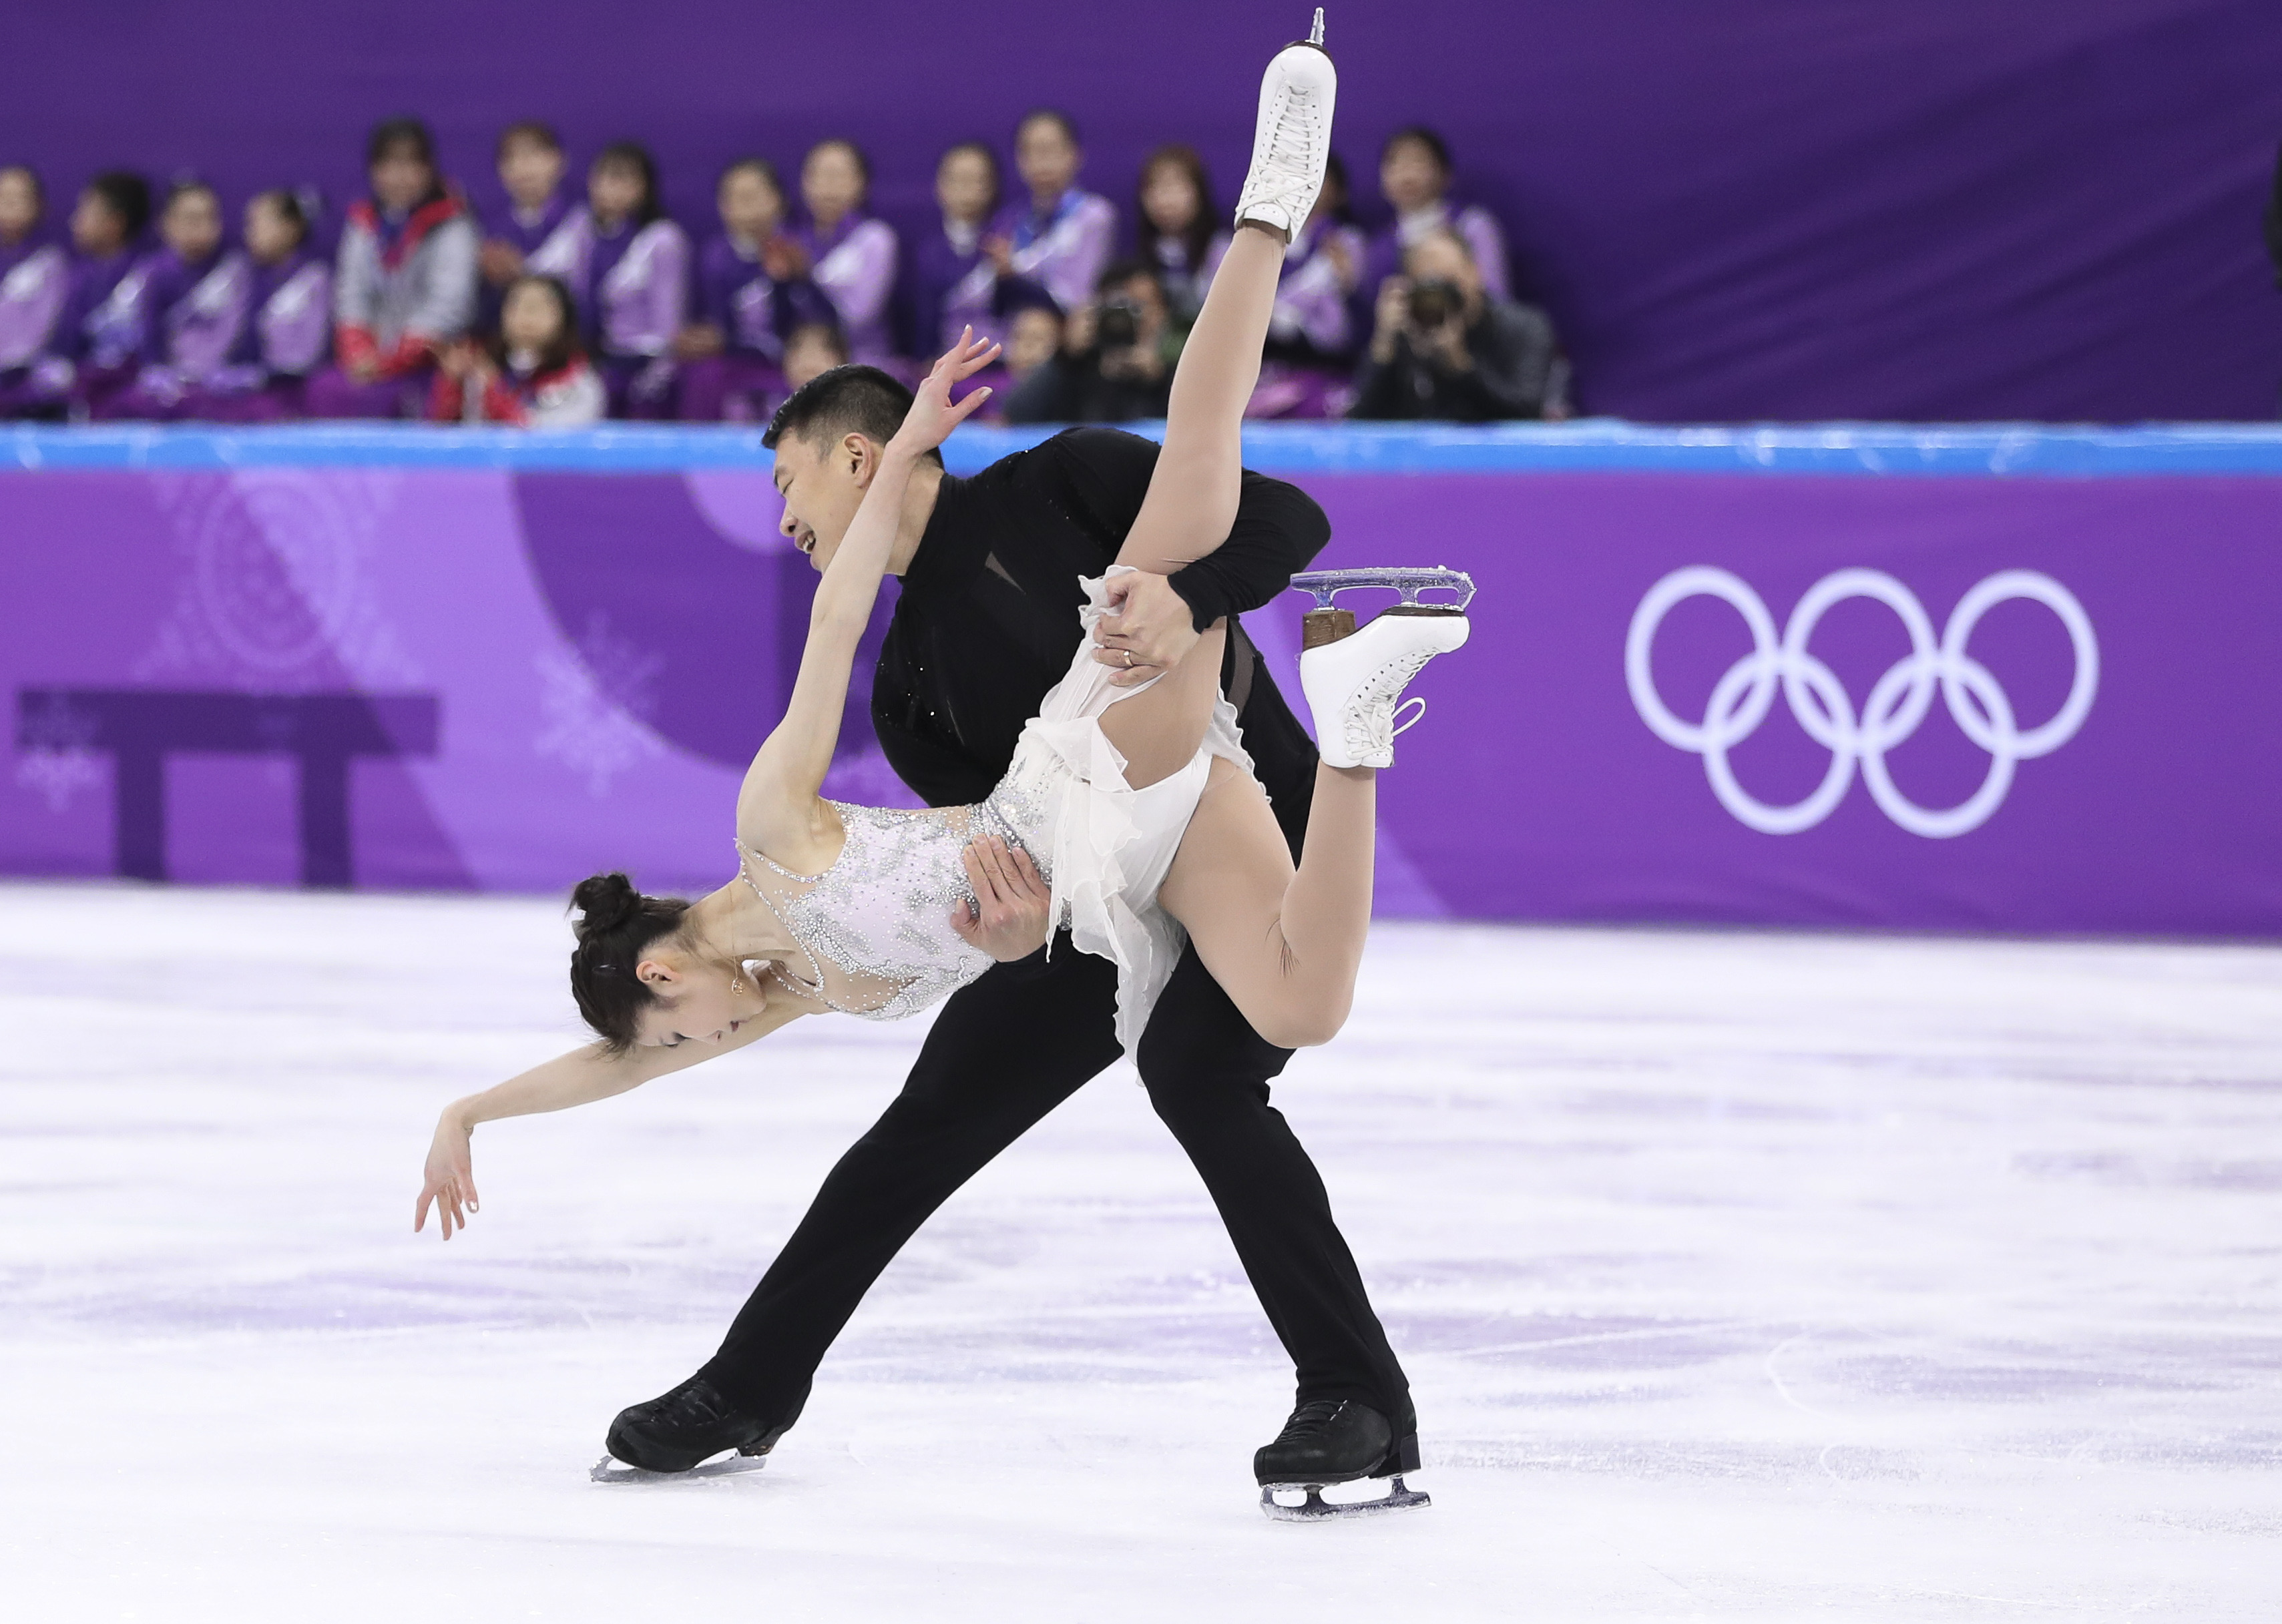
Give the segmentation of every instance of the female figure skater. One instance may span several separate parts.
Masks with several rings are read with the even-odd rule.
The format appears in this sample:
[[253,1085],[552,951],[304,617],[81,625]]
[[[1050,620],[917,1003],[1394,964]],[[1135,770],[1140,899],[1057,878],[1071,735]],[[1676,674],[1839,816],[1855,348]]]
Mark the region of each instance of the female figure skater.
[[[473,1203],[467,1142],[476,1122],[588,1102],[750,1042],[799,1017],[830,1011],[894,1019],[931,1006],[997,961],[1026,957],[1064,924],[1079,947],[1118,964],[1117,1036],[1130,1050],[1187,933],[1219,983],[1262,1036],[1285,1048],[1328,1042],[1347,1015],[1370,916],[1377,768],[1392,763],[1393,718],[1403,688],[1429,659],[1463,643],[1469,627],[1458,610],[1421,606],[1347,633],[1313,627],[1301,668],[1322,753],[1304,855],[1295,869],[1218,687],[1226,623],[1215,622],[1171,670],[1130,687],[1086,644],[1029,725],[1005,777],[982,804],[907,812],[832,803],[818,793],[835,749],[856,646],[874,605],[912,473],[987,397],[979,390],[953,404],[952,389],[994,360],[998,347],[966,337],[926,378],[817,589],[809,638],[785,717],[755,756],[735,809],[736,878],[695,902],[640,895],[616,873],[582,881],[571,989],[599,1042],[453,1106],[440,1124],[415,1218],[440,1199],[446,1237]],[[1296,47],[1277,60],[1320,109],[1298,182],[1256,158],[1233,239],[1176,374],[1164,445],[1139,514],[1106,577],[1085,581],[1089,631],[1123,595],[1121,575],[1170,575],[1217,547],[1236,516],[1243,408],[1252,391],[1290,233],[1307,220],[1321,182],[1333,84],[1327,56]]]

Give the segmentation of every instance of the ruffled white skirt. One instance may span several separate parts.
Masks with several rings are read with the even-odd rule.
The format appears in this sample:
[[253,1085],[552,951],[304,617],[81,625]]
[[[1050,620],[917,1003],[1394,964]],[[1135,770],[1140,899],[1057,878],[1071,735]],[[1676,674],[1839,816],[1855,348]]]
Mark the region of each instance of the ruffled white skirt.
[[987,803],[1017,835],[1051,882],[1053,923],[1068,928],[1078,949],[1111,960],[1118,971],[1116,1036],[1129,1057],[1185,946],[1185,933],[1159,906],[1158,894],[1206,785],[1214,755],[1250,772],[1234,707],[1219,698],[1197,754],[1179,772],[1140,790],[1128,785],[1125,760],[1099,726],[1103,712],[1153,684],[1120,689],[1109,681],[1115,668],[1094,661],[1093,629],[1106,614],[1106,576],[1082,580],[1089,601],[1080,611],[1084,634],[1067,675],[1048,693],[1018,743],[1010,768]]

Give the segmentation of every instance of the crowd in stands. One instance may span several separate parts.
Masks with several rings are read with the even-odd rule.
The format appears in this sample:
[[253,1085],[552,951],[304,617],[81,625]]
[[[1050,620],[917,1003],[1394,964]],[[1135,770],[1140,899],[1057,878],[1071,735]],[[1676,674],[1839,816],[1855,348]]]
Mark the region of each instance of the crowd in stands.
[[[1013,189],[990,144],[964,141],[941,154],[934,184],[941,224],[912,244],[866,208],[871,165],[854,143],[828,138],[808,150],[792,189],[765,159],[739,159],[717,181],[718,224],[700,247],[663,206],[656,164],[640,143],[618,141],[594,154],[575,194],[563,142],[543,123],[511,125],[495,148],[505,206],[480,220],[440,169],[429,128],[412,118],[380,123],[366,146],[367,194],[347,207],[330,259],[315,250],[320,206],[313,194],[275,189],[247,203],[234,246],[215,190],[187,177],[157,197],[143,175],[114,170],[87,182],[58,230],[37,174],[0,163],[0,417],[66,421],[380,419],[571,427],[603,418],[762,422],[793,388],[851,360],[911,376],[968,325],[1004,343],[993,406],[1007,422],[1121,421],[1163,416],[1175,362],[1230,239],[1206,165],[1188,145],[1161,146],[1141,166],[1130,218],[1083,182],[1085,152],[1067,115],[1039,109],[1014,131]],[[1374,235],[1357,225],[1346,169],[1336,159],[1320,205],[1288,249],[1254,416],[1493,421],[1568,415],[1569,371],[1545,313],[1512,298],[1504,236],[1489,213],[1456,199],[1450,151],[1432,130],[1411,127],[1387,140],[1378,178],[1393,220]]]

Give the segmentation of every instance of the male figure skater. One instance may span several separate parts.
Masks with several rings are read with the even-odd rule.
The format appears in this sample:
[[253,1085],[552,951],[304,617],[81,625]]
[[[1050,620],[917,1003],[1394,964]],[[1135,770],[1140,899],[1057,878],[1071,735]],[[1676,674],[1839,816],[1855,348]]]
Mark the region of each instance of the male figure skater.
[[[1112,1028],[1115,967],[1061,942],[1055,951],[993,968],[944,1004],[900,1095],[839,1163],[706,1365],[665,1396],[621,1412],[608,1435],[612,1456],[648,1471],[682,1472],[727,1449],[762,1453],[796,1420],[819,1361],[871,1283],[928,1215],[981,1167],[1120,1055]],[[1101,574],[1137,514],[1158,452],[1153,443],[1112,429],[1073,429],[963,480],[932,464],[912,479],[891,568],[904,584],[878,665],[872,718],[889,762],[931,806],[978,803],[1005,774],[1023,726],[1067,668],[1078,634],[1079,576]],[[1204,1179],[1266,1312],[1297,1368],[1297,1406],[1281,1435],[1254,1456],[1260,1482],[1337,1482],[1416,1470],[1419,1458],[1409,1391],[1308,1156],[1268,1096],[1290,1055],[1252,1030],[1190,947],[1160,999],[1134,1059],[1154,1106]],[[1304,836],[1316,754],[1234,616],[1272,601],[1329,538],[1319,507],[1293,486],[1246,473],[1236,524],[1222,546],[1175,575],[1120,576],[1123,605],[1097,657],[1143,680],[1177,661],[1205,626],[1230,616],[1223,686],[1295,858]],[[840,544],[912,395],[886,374],[860,365],[831,370],[794,394],[768,428],[786,532],[822,569]],[[1308,75],[1271,72],[1261,113],[1261,143],[1238,214],[1296,229],[1312,207],[1321,155],[1275,148],[1308,140]]]

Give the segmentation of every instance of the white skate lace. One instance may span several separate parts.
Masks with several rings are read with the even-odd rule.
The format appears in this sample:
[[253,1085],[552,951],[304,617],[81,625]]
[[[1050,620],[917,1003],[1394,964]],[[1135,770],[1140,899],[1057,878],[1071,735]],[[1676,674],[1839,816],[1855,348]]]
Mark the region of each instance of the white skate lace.
[[[1349,698],[1343,719],[1343,733],[1348,754],[1360,762],[1375,763],[1391,760],[1393,739],[1424,716],[1426,702],[1422,696],[1399,703],[1403,689],[1437,651],[1418,650],[1400,657],[1375,671]],[[1401,726],[1394,725],[1397,714],[1415,705],[1417,708]]]
[[1257,155],[1245,189],[1243,206],[1248,208],[1262,203],[1280,202],[1290,207],[1315,185],[1310,156],[1316,146],[1321,104],[1314,94],[1288,90],[1280,98],[1276,121],[1263,149]]

